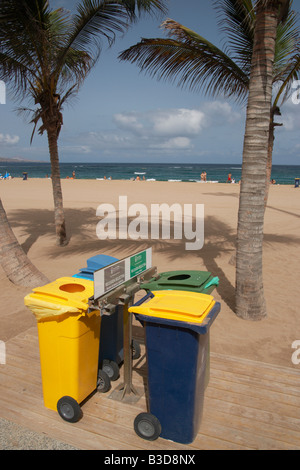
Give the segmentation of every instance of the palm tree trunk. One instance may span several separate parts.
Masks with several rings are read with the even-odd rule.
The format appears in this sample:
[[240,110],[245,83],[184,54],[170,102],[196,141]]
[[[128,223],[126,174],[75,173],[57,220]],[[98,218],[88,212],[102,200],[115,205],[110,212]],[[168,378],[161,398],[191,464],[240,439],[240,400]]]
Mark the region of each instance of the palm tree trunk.
[[49,281],[31,262],[18,242],[9,224],[6,213],[3,207],[1,199],[0,200],[0,262],[3,269],[10,281],[17,285],[28,287],[35,287],[47,284]]
[[274,142],[274,137],[275,139],[274,132],[274,125],[272,117],[271,119],[269,129],[268,151],[267,163],[266,174],[265,194],[264,203],[266,209],[268,199],[270,183],[272,167],[272,161]]
[[55,129],[48,128],[47,131],[49,151],[50,155],[52,178],[53,195],[54,203],[54,213],[56,233],[56,244],[59,246],[65,246],[68,242],[66,235],[65,220],[64,212],[63,207],[63,201],[61,185],[60,172],[58,152],[57,135],[57,130]]
[[264,206],[269,136],[270,115],[272,94],[272,76],[275,48],[276,32],[278,21],[278,3],[271,1],[267,3],[259,1],[257,11],[254,44],[252,59],[243,154],[242,177],[238,218],[236,272],[236,315],[244,319],[257,320],[264,318],[267,314],[263,286],[262,253],[264,216]]

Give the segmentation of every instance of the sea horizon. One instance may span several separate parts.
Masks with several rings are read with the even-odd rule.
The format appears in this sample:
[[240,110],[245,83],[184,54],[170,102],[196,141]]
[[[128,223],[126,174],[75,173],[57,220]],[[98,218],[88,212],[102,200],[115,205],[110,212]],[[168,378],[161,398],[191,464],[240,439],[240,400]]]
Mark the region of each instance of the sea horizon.
[[[144,179],[148,181],[191,182],[201,182],[201,173],[205,171],[207,175],[207,182],[222,183],[226,183],[228,178],[229,172],[236,183],[241,180],[242,163],[190,163],[186,162],[182,163],[177,162],[171,163],[132,163],[116,162],[112,163],[104,162],[99,163],[91,162],[60,162],[61,179],[71,178],[74,171],[76,179],[92,179],[101,180],[105,179],[120,180],[125,180]],[[27,178],[41,178],[50,177],[51,173],[51,167],[50,162],[20,161],[8,162],[10,161],[0,161],[0,173],[3,177],[7,174],[17,178],[23,178],[23,173],[27,173]],[[294,185],[295,179],[300,177],[300,165],[273,165],[272,169],[271,178],[275,180],[277,184]]]

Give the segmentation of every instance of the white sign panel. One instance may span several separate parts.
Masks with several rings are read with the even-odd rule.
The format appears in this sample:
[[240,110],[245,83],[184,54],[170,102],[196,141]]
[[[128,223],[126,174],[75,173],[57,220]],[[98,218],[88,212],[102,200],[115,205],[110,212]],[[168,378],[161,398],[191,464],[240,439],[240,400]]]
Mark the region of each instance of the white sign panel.
[[94,299],[97,299],[112,290],[152,267],[152,247],[143,251],[137,253],[129,257],[114,263],[97,271],[94,272]]

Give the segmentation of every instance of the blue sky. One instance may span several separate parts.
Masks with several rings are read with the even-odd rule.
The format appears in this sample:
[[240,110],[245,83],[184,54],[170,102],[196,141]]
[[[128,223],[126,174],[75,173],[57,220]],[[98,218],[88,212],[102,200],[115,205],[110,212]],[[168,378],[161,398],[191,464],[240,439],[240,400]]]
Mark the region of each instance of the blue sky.
[[[84,83],[75,99],[64,108],[64,123],[59,140],[60,162],[148,162],[241,163],[246,109],[223,97],[213,98],[178,88],[174,85],[154,79],[141,73],[136,66],[126,62],[120,62],[117,58],[121,51],[140,41],[141,37],[163,37],[165,33],[158,27],[164,18],[154,19],[145,16],[123,36],[118,37],[113,47],[109,49],[104,42],[99,61]],[[36,133],[31,146],[30,141],[32,126],[13,110],[18,106],[7,93],[6,104],[0,104],[0,157],[19,157],[32,160],[49,161],[46,135],[40,136]],[[219,46],[224,44],[224,35],[218,28],[216,13],[211,0],[170,0],[168,17],[180,22]],[[300,165],[300,105],[289,100],[281,109],[284,126],[276,129],[276,135],[273,159],[273,164],[291,164]],[[76,3],[69,0],[53,0],[49,3],[55,7],[62,6],[73,10]],[[300,0],[294,0],[294,9],[300,13]]]

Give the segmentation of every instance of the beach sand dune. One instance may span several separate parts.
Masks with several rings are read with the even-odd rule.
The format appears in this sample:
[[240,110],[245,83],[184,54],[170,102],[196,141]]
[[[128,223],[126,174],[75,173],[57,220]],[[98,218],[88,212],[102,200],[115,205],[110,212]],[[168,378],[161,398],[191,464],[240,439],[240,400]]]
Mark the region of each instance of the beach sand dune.
[[[300,255],[300,190],[289,186],[271,186],[265,217],[264,244],[264,284],[268,313],[268,318],[258,322],[251,322],[239,319],[234,313],[235,267],[228,263],[235,249],[236,230],[239,198],[239,185],[228,184],[200,185],[196,183],[77,180],[63,180],[62,185],[67,228],[70,239],[68,246],[63,248],[55,246],[52,188],[51,181],[47,179],[30,179],[26,181],[17,178],[12,180],[0,182],[0,194],[10,222],[16,236],[31,260],[51,281],[63,276],[70,276],[86,265],[86,258],[101,253],[122,258],[148,247],[153,248],[153,264],[159,271],[184,269],[207,270],[220,278],[220,284],[214,292],[215,299],[221,302],[221,312],[211,330],[211,351],[300,369],[300,365],[292,364],[292,343],[300,338],[299,303]],[[142,240],[122,239],[98,240],[96,233],[96,226],[100,219],[96,214],[97,207],[103,203],[113,204],[118,211],[119,196],[127,196],[128,206],[137,203],[143,203],[150,212],[151,204],[194,204],[204,204],[205,218],[204,222],[205,240],[202,250],[187,251],[184,244],[189,240]],[[0,340],[6,341],[35,324],[35,317],[25,308],[23,298],[31,289],[14,286],[0,269],[1,297]],[[135,334],[143,334],[142,328],[134,324]]]

